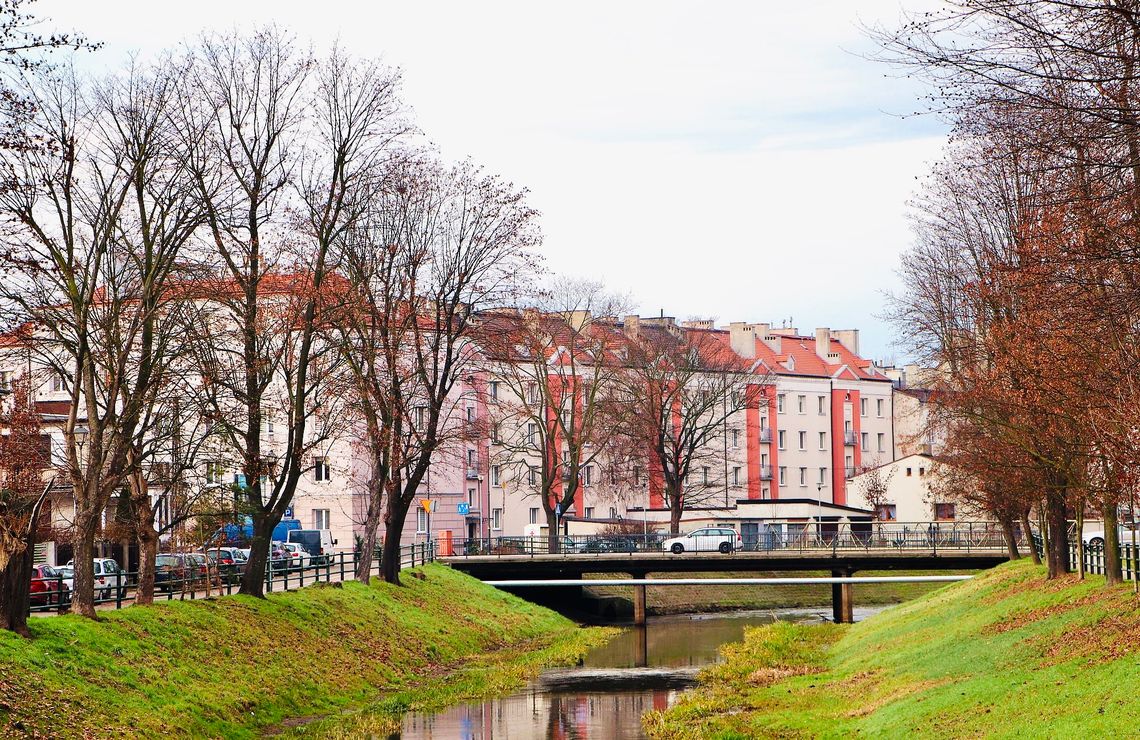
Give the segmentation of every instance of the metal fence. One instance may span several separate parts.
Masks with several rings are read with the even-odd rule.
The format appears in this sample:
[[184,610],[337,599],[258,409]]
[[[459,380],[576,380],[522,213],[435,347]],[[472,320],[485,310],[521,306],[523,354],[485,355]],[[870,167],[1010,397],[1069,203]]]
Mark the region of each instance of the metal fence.
[[[932,552],[945,551],[965,552],[1005,550],[1007,546],[1001,526],[994,522],[867,522],[796,525],[744,534],[729,549],[744,552],[795,552],[891,550]],[[558,537],[557,552],[566,555],[588,555],[650,553],[669,552],[671,535],[649,532],[640,534],[564,535]],[[503,556],[533,556],[550,554],[549,537],[542,535],[465,539],[436,543],[436,550],[441,557]],[[1022,532],[1014,530],[1018,547],[1026,547],[1027,539]],[[709,525],[713,529],[730,529],[728,525]]]
[[[1086,573],[1094,575],[1105,575],[1106,569],[1105,546],[1087,543],[1084,548],[1084,564]],[[1129,543],[1120,545],[1120,557],[1124,580],[1134,580],[1137,574],[1138,562],[1140,558],[1140,547]],[[1078,564],[1079,552],[1076,542],[1070,542],[1069,548],[1070,566],[1075,572]],[[1039,550],[1039,554],[1043,557],[1043,553]]]
[[[216,566],[212,564],[207,568],[185,568],[156,580],[154,595],[155,600],[193,599],[235,593],[238,589],[243,571],[241,564]],[[310,563],[302,567],[279,561],[271,561],[267,565],[265,580],[266,592],[291,590],[313,584],[354,580],[358,556],[355,552],[335,553],[322,563]],[[95,587],[95,604],[118,609],[133,604],[138,582],[138,572],[120,571],[117,575],[104,577],[105,585]],[[46,589],[32,593],[30,612],[64,612],[69,608],[71,589],[63,575],[51,578],[32,578],[32,584],[41,584]],[[400,547],[400,569],[415,567],[435,560],[435,543],[426,542]],[[370,574],[379,575],[380,553],[374,556]]]

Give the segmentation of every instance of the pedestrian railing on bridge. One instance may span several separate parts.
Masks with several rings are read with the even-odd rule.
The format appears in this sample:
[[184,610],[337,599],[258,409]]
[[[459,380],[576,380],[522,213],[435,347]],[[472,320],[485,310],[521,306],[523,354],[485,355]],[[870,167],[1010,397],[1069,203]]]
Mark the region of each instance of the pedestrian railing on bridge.
[[[833,523],[797,525],[742,536],[741,545],[733,549],[744,552],[805,553],[883,550],[926,552],[950,551],[959,552],[984,552],[1005,551],[1008,546],[1000,524],[993,522],[868,522],[864,523]],[[671,535],[653,532],[623,534],[565,535],[557,537],[553,547],[547,535],[480,538],[436,542],[436,551],[441,557],[510,556],[539,556],[553,553],[577,556],[668,552],[665,542]],[[1015,530],[1016,543],[1020,549],[1027,546],[1025,534]]]

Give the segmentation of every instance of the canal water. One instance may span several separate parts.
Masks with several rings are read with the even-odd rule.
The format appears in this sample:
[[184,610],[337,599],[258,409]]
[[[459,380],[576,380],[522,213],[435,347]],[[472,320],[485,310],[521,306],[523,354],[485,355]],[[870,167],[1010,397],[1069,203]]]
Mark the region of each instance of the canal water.
[[[680,615],[651,619],[645,628],[631,628],[587,655],[580,666],[547,671],[524,689],[510,696],[451,707],[438,713],[410,713],[405,716],[401,732],[391,736],[405,740],[535,740],[549,738],[607,740],[645,737],[639,718],[647,711],[666,708],[693,682],[696,672],[719,659],[719,646],[741,640],[746,627],[771,623],[776,620],[818,620],[825,610],[809,610],[750,612],[710,615]],[[875,610],[857,610],[857,620]]]

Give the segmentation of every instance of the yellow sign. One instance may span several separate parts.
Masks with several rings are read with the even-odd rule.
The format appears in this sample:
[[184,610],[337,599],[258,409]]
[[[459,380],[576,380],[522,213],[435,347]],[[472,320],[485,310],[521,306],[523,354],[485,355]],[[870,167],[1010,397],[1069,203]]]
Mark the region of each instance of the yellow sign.
[[422,507],[426,513],[431,513],[434,507],[433,504],[435,503],[430,499],[422,499],[420,503]]

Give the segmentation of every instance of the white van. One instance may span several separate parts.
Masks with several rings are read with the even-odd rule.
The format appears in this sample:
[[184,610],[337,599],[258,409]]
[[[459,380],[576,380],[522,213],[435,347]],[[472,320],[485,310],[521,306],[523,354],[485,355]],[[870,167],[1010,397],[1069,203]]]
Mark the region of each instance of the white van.
[[338,542],[332,538],[331,530],[325,529],[297,529],[288,531],[288,543],[298,543],[310,556],[312,565],[321,565],[332,562],[334,552],[333,548]]

